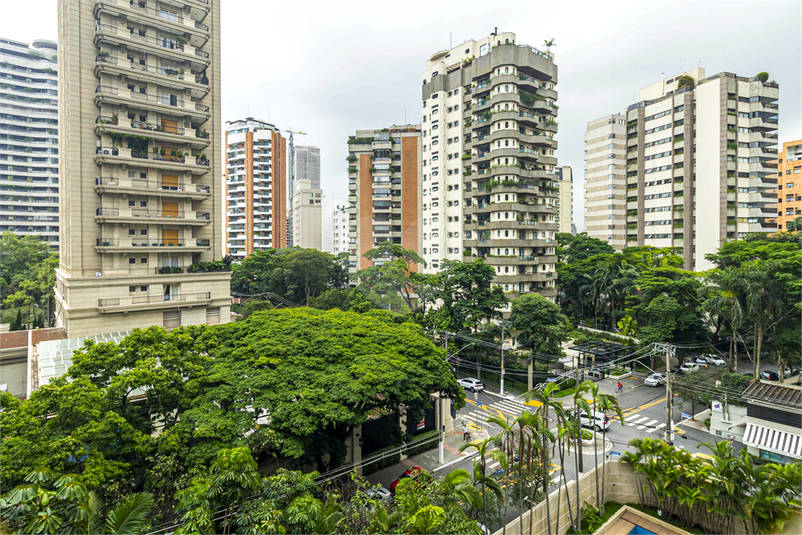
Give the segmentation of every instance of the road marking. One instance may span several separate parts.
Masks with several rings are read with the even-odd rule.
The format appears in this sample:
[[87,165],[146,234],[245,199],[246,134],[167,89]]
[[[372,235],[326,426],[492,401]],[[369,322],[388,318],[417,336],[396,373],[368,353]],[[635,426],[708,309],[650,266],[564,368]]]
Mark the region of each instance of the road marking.
[[492,405],[497,405],[504,409],[520,413],[524,410],[524,405],[520,403],[513,402],[505,400],[500,401],[496,402]]
[[662,423],[647,431],[647,433],[653,433],[658,431],[665,427],[667,425],[664,423]]
[[643,425],[636,427],[636,429],[641,430],[649,426],[652,426],[658,422],[658,421],[654,419]]
[[641,417],[641,418],[627,422],[626,425],[631,427],[642,423],[650,419],[648,418],[650,417]]

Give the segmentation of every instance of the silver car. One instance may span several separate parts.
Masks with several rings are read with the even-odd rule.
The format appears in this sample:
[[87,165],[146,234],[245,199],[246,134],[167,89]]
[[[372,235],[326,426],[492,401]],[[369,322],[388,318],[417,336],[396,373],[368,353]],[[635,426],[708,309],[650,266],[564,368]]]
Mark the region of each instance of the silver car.
[[655,387],[666,384],[666,379],[665,374],[661,373],[653,373],[647,377],[644,381],[644,385]]
[[472,392],[482,392],[484,389],[483,385],[479,379],[473,378],[464,378],[457,381],[462,387]]

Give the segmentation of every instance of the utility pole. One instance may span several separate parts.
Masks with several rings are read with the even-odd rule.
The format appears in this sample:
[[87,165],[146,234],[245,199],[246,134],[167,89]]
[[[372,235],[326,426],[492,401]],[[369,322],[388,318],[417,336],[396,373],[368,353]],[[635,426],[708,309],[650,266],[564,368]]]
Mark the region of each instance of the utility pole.
[[502,334],[501,339],[501,360],[500,383],[500,393],[503,397],[504,393],[504,377],[505,373],[504,364],[504,358],[505,344],[504,340],[505,328],[507,328],[511,325],[511,321],[503,320],[499,322],[501,329]]
[[671,386],[672,376],[671,371],[671,358],[676,355],[676,346],[669,344],[661,343],[655,345],[655,350],[662,350],[665,356],[666,368],[666,421],[665,440],[669,445],[673,445],[674,439],[673,408],[673,396]]
[[[575,397],[574,412],[579,432],[578,430],[579,435],[577,439],[579,473],[584,473],[582,445],[582,430],[581,419],[578,406]],[[579,388],[579,358],[577,357],[575,369],[575,388]],[[594,442],[594,448],[595,446],[595,440]]]

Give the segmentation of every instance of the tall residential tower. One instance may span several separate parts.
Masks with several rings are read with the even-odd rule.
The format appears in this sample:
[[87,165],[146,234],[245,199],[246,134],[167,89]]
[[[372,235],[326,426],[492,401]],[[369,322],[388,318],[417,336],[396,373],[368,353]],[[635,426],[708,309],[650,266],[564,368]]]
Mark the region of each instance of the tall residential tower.
[[484,259],[496,272],[494,284],[515,295],[537,292],[552,299],[556,296],[555,235],[558,229],[557,211],[556,130],[557,68],[550,53],[517,43],[515,33],[494,33],[477,41],[468,41],[449,50],[437,52],[428,59],[423,76],[422,253],[430,271],[437,272],[441,259],[462,260]]
[[778,163],[778,185],[777,200],[779,208],[777,226],[777,230],[781,231],[788,230],[788,223],[802,217],[802,139],[783,143],[783,151],[779,154]]
[[724,242],[753,233],[772,233],[777,229],[776,164],[777,155],[778,93],[777,84],[724,72],[709,77],[699,68],[672,77],[641,90],[641,101],[628,107],[627,115],[627,244],[674,248],[685,258],[685,268],[701,271],[714,267],[704,256],[713,252]]
[[255,251],[273,248],[283,248],[287,246],[287,215],[289,201],[287,191],[287,148],[286,140],[274,125],[251,117],[241,120],[229,121],[225,139],[226,151],[226,229],[228,254],[238,259],[244,258]]
[[56,42],[37,40],[30,45],[6,39],[0,39],[0,142],[0,232],[10,231],[19,236],[32,235],[46,241],[54,248],[58,247],[59,232],[58,221],[58,107]]
[[168,3],[151,0],[58,0],[59,36],[58,63],[59,94],[60,252],[60,265],[56,273],[57,320],[70,338],[155,325],[171,328],[180,325],[228,322],[230,302],[230,272],[207,271],[206,261],[219,260],[223,253],[222,224],[223,202],[220,178],[220,1],[172,0]]
[[388,241],[420,254],[419,210],[420,206],[420,176],[421,130],[419,125],[405,125],[377,130],[359,130],[348,139],[349,213],[349,260],[351,274],[375,264],[361,255],[380,243]]
[[585,229],[589,237],[606,241],[619,251],[626,247],[626,204],[627,190],[626,167],[626,116],[619,114],[611,114],[588,123],[587,132],[584,137],[585,146],[584,153]]

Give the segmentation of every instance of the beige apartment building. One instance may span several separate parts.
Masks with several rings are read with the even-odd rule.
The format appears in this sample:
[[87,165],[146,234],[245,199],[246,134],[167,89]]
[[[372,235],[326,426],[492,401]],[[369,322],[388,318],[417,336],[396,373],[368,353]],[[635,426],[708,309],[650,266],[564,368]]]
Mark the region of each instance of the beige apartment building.
[[223,252],[222,224],[223,202],[220,169],[220,3],[189,0],[158,2],[151,0],[58,0],[59,38],[58,60],[59,92],[60,262],[56,275],[57,320],[71,338],[157,325],[166,326],[229,322],[230,272],[209,270],[202,262],[221,259]]
[[293,246],[303,248],[322,249],[322,201],[323,193],[320,188],[313,188],[311,180],[307,179],[297,180],[293,198],[292,223]]
[[777,224],[777,231],[788,230],[788,224],[802,216],[802,139],[783,143],[783,151],[779,154],[777,175],[778,181],[777,201],[779,206]]
[[553,300],[556,295],[555,234],[558,230],[558,180],[555,135],[557,131],[557,68],[552,54],[517,42],[515,33],[496,33],[434,53],[426,62],[422,83],[422,190],[422,254],[429,272],[438,272],[442,259],[471,261],[480,257],[497,272],[493,283],[513,297],[524,293],[537,292]]
[[287,217],[289,198],[287,192],[287,142],[275,125],[249,117],[241,120],[229,121],[225,136],[226,157],[225,164],[226,205],[226,253],[237,259],[242,259],[255,251],[288,247]]
[[[704,258],[706,254],[715,252],[722,243],[752,233],[770,233],[775,231],[777,214],[776,177],[778,106],[778,84],[724,72],[706,78],[704,69],[699,68],[681,73],[641,90],[641,101],[630,106],[627,111],[627,244],[675,248],[685,259],[685,269],[704,271],[714,266]],[[687,75],[693,80],[693,86],[678,88],[679,80]]]
[[585,149],[584,174],[585,208],[584,222],[586,231],[589,237],[606,241],[619,251],[626,247],[626,117],[620,114],[611,114],[588,123],[587,132],[584,137]]
[[373,266],[374,262],[361,255],[383,242],[389,241],[421,254],[419,233],[421,129],[419,125],[403,125],[377,130],[359,130],[348,139],[349,215],[348,241],[350,273]]
[[572,233],[573,223],[573,209],[572,205],[573,191],[573,185],[572,168],[569,166],[562,166],[557,168],[559,194],[558,203],[558,216],[559,222],[558,232],[563,233]]

